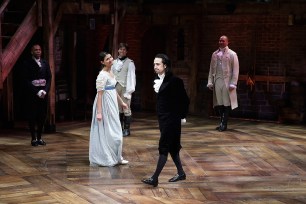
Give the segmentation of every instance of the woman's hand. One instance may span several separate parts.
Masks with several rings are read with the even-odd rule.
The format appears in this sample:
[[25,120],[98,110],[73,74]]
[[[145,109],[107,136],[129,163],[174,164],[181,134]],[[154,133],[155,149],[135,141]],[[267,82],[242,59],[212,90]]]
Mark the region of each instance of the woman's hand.
[[96,116],[97,120],[100,121],[102,120],[102,114],[101,113],[97,113]]
[[121,104],[123,108],[123,109],[127,109],[128,107],[126,103],[122,102],[122,104]]

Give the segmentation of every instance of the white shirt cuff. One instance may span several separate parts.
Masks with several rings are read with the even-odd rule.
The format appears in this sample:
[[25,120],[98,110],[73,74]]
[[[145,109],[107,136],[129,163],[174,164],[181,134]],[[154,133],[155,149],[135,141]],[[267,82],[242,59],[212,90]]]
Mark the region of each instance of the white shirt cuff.
[[236,88],[235,89],[237,88],[236,85],[232,84],[230,84],[231,89],[232,88]]
[[37,94],[38,97],[41,97],[44,91],[42,90],[40,90]]
[[214,84],[210,83],[208,84],[207,85],[208,89],[209,88],[213,87],[213,85]]
[[125,94],[123,96],[128,99],[131,99],[131,94],[127,93],[123,93]]

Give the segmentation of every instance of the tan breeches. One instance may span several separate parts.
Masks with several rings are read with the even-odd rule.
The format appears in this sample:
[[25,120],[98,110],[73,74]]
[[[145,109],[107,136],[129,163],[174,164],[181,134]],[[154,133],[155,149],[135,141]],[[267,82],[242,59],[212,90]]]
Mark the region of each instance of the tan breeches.
[[121,105],[118,103],[119,108],[119,112],[122,113],[124,113],[125,116],[131,116],[131,110],[130,106],[131,104],[131,100],[126,98],[123,96],[126,90],[126,88],[121,86],[119,83],[117,83],[116,88],[116,90],[119,95],[122,99],[124,103],[126,103],[128,107],[127,109],[123,109]]
[[221,105],[226,106],[230,106],[231,104],[229,94],[228,88],[226,86],[223,79],[221,78],[217,78],[219,79],[216,79],[214,87],[215,95],[214,93],[215,98],[214,102],[214,106],[219,106]]

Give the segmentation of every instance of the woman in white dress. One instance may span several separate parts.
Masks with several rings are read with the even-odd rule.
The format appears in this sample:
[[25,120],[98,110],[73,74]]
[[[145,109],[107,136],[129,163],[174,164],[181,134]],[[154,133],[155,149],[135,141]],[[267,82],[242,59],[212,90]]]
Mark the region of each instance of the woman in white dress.
[[116,91],[115,86],[117,82],[114,77],[113,73],[111,71],[111,67],[113,63],[113,58],[110,54],[105,52],[101,52],[99,56],[102,65],[102,69],[99,74],[96,80],[96,85],[97,93],[94,102],[93,107],[91,128],[90,132],[89,155],[90,166],[113,166],[119,164],[126,164],[129,162],[123,159],[122,154],[122,148],[123,138],[119,116],[118,103],[124,108],[127,108],[127,106],[122,100]]

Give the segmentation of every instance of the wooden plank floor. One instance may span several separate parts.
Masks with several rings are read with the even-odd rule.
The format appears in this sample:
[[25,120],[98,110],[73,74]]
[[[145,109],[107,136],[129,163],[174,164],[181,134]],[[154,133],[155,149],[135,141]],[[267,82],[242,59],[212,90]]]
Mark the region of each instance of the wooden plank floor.
[[159,179],[159,187],[153,188],[140,182],[143,177],[151,176],[154,171],[158,156],[157,146],[159,135],[156,116],[148,114],[135,114],[132,126],[132,136],[124,138],[123,154],[125,158],[130,161],[129,165],[124,165],[112,167],[90,167],[88,160],[88,149],[90,121],[82,122],[69,122],[57,124],[57,132],[53,134],[46,134],[44,138],[48,146],[30,147],[30,137],[23,124],[13,130],[1,130],[0,139],[0,203],[81,203],[142,203],[164,203],[193,204],[202,203],[217,204],[222,203],[243,204],[247,203],[256,204],[299,204],[306,203],[306,133],[305,126],[235,120],[230,120],[229,131],[221,132],[214,130],[218,119],[206,119],[198,117],[189,117],[186,125],[183,126],[182,142],[183,148],[181,152],[182,162],[187,175],[187,180],[171,184],[167,180],[177,173],[170,157]]

